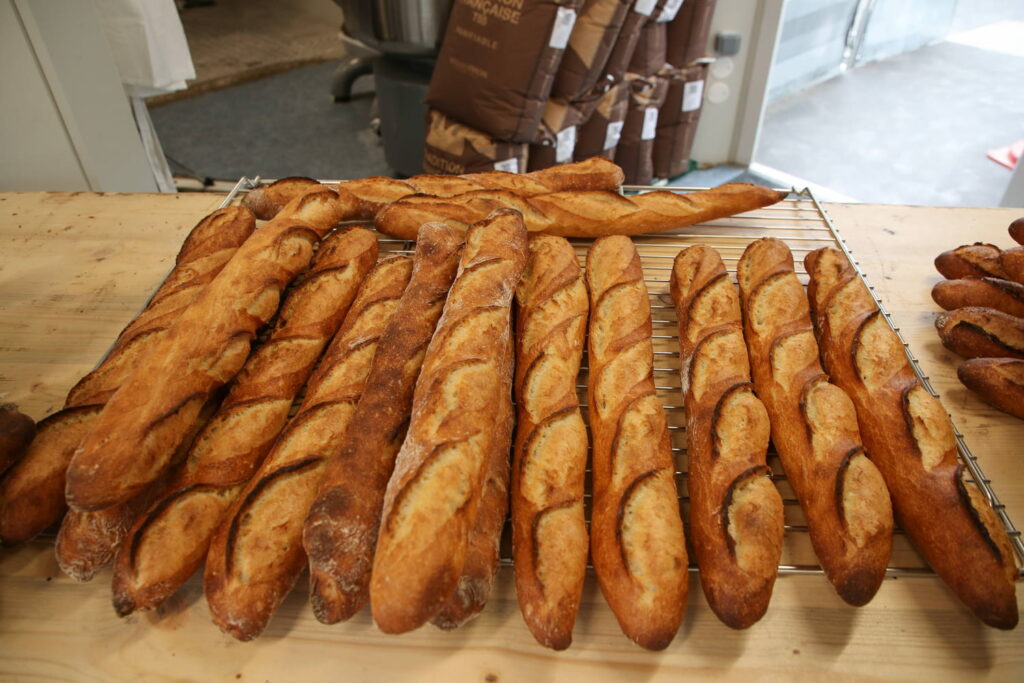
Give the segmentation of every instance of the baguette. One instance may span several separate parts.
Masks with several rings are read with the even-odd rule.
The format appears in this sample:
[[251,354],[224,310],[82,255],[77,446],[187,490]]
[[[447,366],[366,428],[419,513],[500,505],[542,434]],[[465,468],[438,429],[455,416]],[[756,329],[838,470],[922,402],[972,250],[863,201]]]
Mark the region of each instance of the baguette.
[[682,390],[687,421],[688,489],[690,500],[690,535],[705,596],[714,613],[730,628],[748,628],[765,614],[770,600],[781,556],[784,526],[783,503],[766,462],[771,423],[763,404],[754,394],[747,351],[744,343],[739,298],[718,253],[706,246],[692,246],[680,252],[675,258],[671,278],[671,294],[678,317]]
[[979,358],[966,361],[957,368],[957,373],[960,380],[967,388],[974,392],[985,402],[1013,416],[1024,419],[1024,360],[996,358]]
[[853,402],[842,389],[830,383],[821,366],[809,312],[808,299],[795,274],[791,251],[778,239],[761,239],[750,244],[739,261],[738,273],[745,332],[757,395],[764,403],[770,417],[772,441],[807,520],[812,545],[827,576],[841,598],[855,607],[865,604],[874,596],[884,576],[891,552],[893,521],[890,498],[882,477],[863,449]]
[[35,422],[28,416],[18,411],[16,405],[7,403],[8,404],[0,404],[0,476],[23,456],[25,450],[31,442],[36,432]]
[[248,210],[237,206],[230,206],[211,213],[197,224],[186,238],[175,261],[175,266],[139,315],[129,323],[119,335],[112,350],[97,368],[82,378],[69,392],[65,407],[72,407],[105,403],[133,371],[137,368],[147,352],[161,337],[182,312],[217,275],[255,228],[255,219]]
[[608,235],[638,235],[688,226],[770,205],[782,200],[786,195],[764,187],[742,183],[731,183],[714,188],[683,195],[667,191],[657,191],[627,197],[611,191],[557,192],[525,198],[507,191],[495,190],[476,191],[448,198],[414,196],[403,199],[382,210],[376,217],[375,227],[383,233],[404,239],[414,239],[419,226],[428,221],[442,221],[463,230],[498,207],[514,208],[523,214],[527,230],[532,234],[541,232],[569,237],[593,238]]
[[56,522],[65,510],[65,474],[72,455],[92,428],[102,409],[103,405],[167,332],[167,327],[220,271],[242,243],[250,236],[256,222],[248,210],[230,207],[212,213],[197,224],[186,238],[176,258],[176,265],[144,311],[135,318],[120,335],[114,348],[99,366],[76,384],[69,393],[64,408],[39,423],[36,437],[29,446],[21,463],[10,471],[0,485],[0,539],[5,544],[25,542]]
[[203,563],[211,537],[226,510],[259,465],[286,422],[294,399],[305,383],[325,347],[337,331],[354,298],[357,289],[377,258],[378,244],[371,232],[357,228],[334,232],[322,241],[310,271],[295,285],[284,302],[268,340],[251,355],[216,414],[192,444],[185,465],[166,490],[132,526],[125,549],[118,554],[113,577],[113,602],[118,615],[124,616],[137,609],[152,609],[172,595]]
[[510,450],[514,418],[512,400],[513,362],[514,364],[512,334],[502,340],[500,362],[505,375],[500,378],[500,391],[495,408],[495,425],[491,443],[485,456],[484,466],[486,473],[473,527],[469,531],[468,543],[462,573],[453,592],[438,612],[431,619],[432,624],[443,630],[454,630],[480,614],[489,599],[500,557],[500,545],[502,533],[509,509]]
[[147,365],[131,375],[106,404],[96,424],[74,456],[67,471],[66,498],[70,506],[83,510],[96,510],[132,499],[164,473],[171,458],[208,396],[239,372],[249,353],[251,339],[276,311],[282,290],[309,264],[317,240],[336,224],[347,208],[331,190],[321,189],[294,200],[275,219],[252,235],[149,353]]
[[586,278],[590,295],[588,411],[593,441],[591,544],[592,561],[602,591],[625,634],[640,646],[654,651],[666,648],[675,635],[684,615],[688,590],[688,562],[674,474],[675,468],[665,413],[658,399],[653,378],[652,324],[649,301],[638,252],[628,237],[612,236],[595,241],[586,260]]
[[1024,217],[1013,220],[1008,227],[1008,231],[1012,239],[1020,244],[1024,244]]
[[938,305],[947,310],[965,307],[988,307],[1016,317],[1024,316],[1024,284],[992,277],[981,277],[939,281],[932,289],[932,298]]
[[999,263],[1007,279],[1017,283],[1024,283],[1024,247],[1015,247],[1010,249],[1004,250],[999,254]]
[[528,264],[516,293],[518,308],[517,318],[515,390],[518,416],[511,493],[513,553],[517,597],[526,624],[539,643],[557,651],[571,645],[573,627],[580,603],[589,548],[583,501],[588,439],[577,396],[576,385],[583,349],[588,310],[587,290],[573,247],[562,237],[539,235],[530,239]]
[[940,274],[949,279],[957,279],[973,277],[993,277],[1006,279],[1006,274],[1000,264],[1001,249],[995,245],[980,242],[969,245],[963,245],[955,249],[943,252],[935,260],[935,265]]
[[458,273],[432,340],[428,346],[414,396],[409,427],[386,490],[370,586],[372,614],[380,630],[398,634],[418,627],[440,612],[459,584],[465,565],[470,532],[475,523],[488,472],[487,462],[497,425],[496,405],[508,386],[502,384],[508,373],[503,346],[510,337],[509,314],[512,297],[526,262],[526,234],[520,214],[506,210],[494,214],[468,231]]
[[463,234],[441,223],[425,226],[417,243],[411,279],[391,320],[383,332],[362,395],[336,457],[329,459],[317,495],[304,524],[303,545],[309,559],[311,605],[318,620],[328,624],[351,618],[366,602],[369,595],[369,580],[385,488],[394,466],[394,459],[402,443],[411,410],[413,393],[422,363],[424,351],[433,334],[459,263]]
[[275,217],[280,210],[296,197],[317,188],[321,185],[319,181],[306,177],[287,177],[278,180],[266,186],[257,188],[245,194],[241,202],[242,206],[247,207],[258,218],[262,220],[269,220]]
[[[78,582],[90,581],[97,573],[112,561],[133,522],[165,487],[166,481],[158,480],[130,501],[94,511],[69,510],[62,520],[55,544],[55,554],[58,565],[67,576]],[[174,459],[175,463],[180,460],[192,438],[210,418],[219,400],[213,399],[203,408],[195,424],[190,427],[185,441]]]
[[[594,157],[586,160],[523,174],[495,171],[454,176],[438,175],[419,175],[403,180],[384,177],[372,177],[342,182],[337,186],[339,193],[352,199],[352,211],[345,216],[346,220],[371,220],[387,205],[409,195],[418,194],[447,197],[478,190],[506,190],[522,197],[564,191],[595,190],[616,190],[623,181],[623,172],[613,162],[601,157]],[[253,208],[259,218],[270,218],[291,198],[308,190],[313,180],[306,178],[286,178],[247,194],[242,204]]]
[[261,634],[279,604],[291,590],[306,563],[301,539],[303,524],[318,490],[319,482],[328,458],[337,453],[360,396],[382,332],[390,320],[410,276],[412,260],[401,256],[384,259],[368,274],[340,329],[308,384],[301,408],[274,444],[262,465],[238,496],[212,537],[204,577],[204,590],[213,620],[222,630],[243,642]]
[[977,307],[966,307],[939,314],[936,318],[935,323],[942,344],[952,351],[966,358],[989,357],[1000,357],[1024,359],[1024,319],[1009,315],[991,308]]
[[804,261],[811,278],[809,291],[820,331],[822,350],[835,381],[847,389],[856,405],[865,443],[888,484],[897,517],[912,543],[963,603],[987,625],[1005,629],[1014,627],[1018,618],[1014,584],[1017,574],[1009,539],[991,506],[974,484],[965,480],[964,468],[958,461],[954,432],[942,404],[923,387],[914,374],[899,339],[881,315],[871,295],[844,256],[832,248],[811,252]]

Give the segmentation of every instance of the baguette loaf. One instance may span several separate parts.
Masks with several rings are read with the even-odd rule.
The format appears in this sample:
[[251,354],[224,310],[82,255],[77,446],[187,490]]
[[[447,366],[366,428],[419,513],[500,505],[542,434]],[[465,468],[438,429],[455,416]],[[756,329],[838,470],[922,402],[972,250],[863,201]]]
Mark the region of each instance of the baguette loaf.
[[427,344],[432,336],[457,269],[464,235],[444,224],[432,224],[424,227],[417,244],[410,282],[380,340],[363,393],[336,457],[329,459],[315,500],[304,524],[303,545],[309,559],[311,604],[315,615],[323,623],[333,623],[350,618],[365,604],[369,596],[369,581],[385,489],[394,466],[394,459],[403,441],[411,409],[414,390]]
[[251,210],[256,217],[262,220],[270,220],[285,206],[296,197],[301,195],[320,186],[319,181],[306,177],[287,177],[278,180],[266,186],[257,188],[247,193],[243,198],[241,204]]
[[509,512],[509,497],[510,453],[514,416],[511,393],[512,389],[514,356],[512,334],[501,340],[503,347],[499,363],[506,374],[500,378],[500,391],[495,408],[495,420],[494,431],[484,465],[486,471],[475,520],[469,532],[468,543],[462,573],[453,592],[438,612],[431,619],[432,624],[444,630],[454,630],[477,616],[484,608],[490,596],[500,557],[500,546],[502,531]]
[[16,406],[12,404],[0,404],[0,476],[21,458],[36,432],[35,422],[29,417],[18,411]]
[[1007,279],[1017,283],[1024,283],[1024,247],[1015,247],[1010,249],[1004,250],[1000,253],[999,260],[1000,265]]
[[732,183],[683,195],[664,190],[626,197],[611,191],[559,192],[526,198],[506,191],[496,190],[475,191],[449,198],[418,196],[407,197],[382,210],[376,217],[375,227],[383,233],[404,239],[414,239],[419,226],[428,221],[442,221],[462,229],[500,207],[514,208],[523,214],[527,230],[531,233],[541,232],[569,237],[598,237],[606,235],[636,235],[668,230],[728,216],[773,204],[783,199],[785,194],[760,186],[741,183]]
[[465,567],[470,531],[474,526],[488,474],[487,462],[497,427],[499,396],[510,389],[502,383],[508,375],[504,345],[510,337],[509,314],[512,297],[526,262],[526,233],[520,214],[506,210],[497,212],[468,231],[458,273],[432,340],[428,346],[414,396],[408,432],[386,490],[370,586],[373,617],[383,632],[398,633],[417,628],[440,611],[458,586]]
[[255,219],[248,210],[238,206],[231,206],[212,212],[197,224],[186,238],[175,261],[175,266],[139,315],[126,326],[119,336],[112,350],[96,369],[85,376],[70,390],[64,407],[72,407],[105,403],[133,371],[137,368],[147,352],[165,333],[170,326],[224,267],[237,250],[255,229]]
[[114,349],[95,370],[84,377],[69,393],[64,409],[43,420],[21,463],[10,471],[0,485],[0,539],[5,543],[26,542],[57,521],[65,509],[65,474],[72,455],[92,428],[104,404],[165,334],[168,326],[220,271],[242,243],[249,237],[255,226],[254,217],[246,210],[234,206],[212,213],[197,224],[185,240],[176,260],[176,266],[146,308],[121,334]]
[[755,387],[770,416],[772,439],[789,480],[806,517],[812,544],[826,575],[842,599],[855,606],[866,604],[874,595],[882,582],[891,552],[893,520],[888,490],[875,465],[867,457],[861,441],[854,405],[843,390],[830,383],[821,366],[809,312],[808,299],[795,274],[790,249],[778,239],[762,239],[749,244],[737,267],[746,335]]
[[310,262],[315,244],[346,212],[345,205],[332,190],[322,189],[297,198],[272,221],[251,236],[193,304],[183,311],[166,335],[151,349],[146,366],[131,375],[105,406],[95,426],[73,457],[67,472],[66,498],[70,506],[92,511],[130,500],[163,475],[173,454],[207,398],[240,370],[248,355],[251,339],[276,311],[281,292]]
[[306,382],[322,352],[337,331],[354,298],[357,289],[377,259],[377,239],[367,230],[357,228],[333,232],[322,241],[310,271],[302,276],[284,301],[268,340],[249,357],[215,416],[197,437],[183,467],[166,490],[132,526],[125,549],[119,553],[112,578],[115,610],[123,616],[137,609],[153,609],[175,592],[203,563],[211,537],[226,510],[260,464],[286,422],[293,400]]
[[[342,182],[337,186],[339,193],[352,197],[354,210],[346,216],[346,220],[372,220],[380,210],[389,204],[409,195],[422,194],[440,197],[447,197],[478,190],[506,190],[522,197],[564,191],[595,190],[616,190],[623,181],[623,172],[607,158],[595,157],[586,160],[523,174],[495,171],[457,176],[435,175],[419,175],[403,180],[385,177],[372,177]],[[259,218],[270,218],[290,199],[309,189],[309,183],[317,182],[307,178],[286,178],[247,194],[242,204],[251,207]]]
[[638,253],[628,237],[614,236],[596,240],[587,255],[586,276],[590,297],[588,411],[593,441],[592,450],[593,501],[590,531],[592,560],[602,592],[626,635],[643,648],[654,650],[665,649],[674,637],[682,621],[688,590],[688,563],[666,417],[657,396],[653,376],[652,325],[649,300]]
[[750,627],[764,615],[770,600],[781,555],[784,525],[782,500],[771,479],[766,457],[771,425],[763,404],[754,394],[747,351],[744,343],[739,298],[718,253],[706,246],[692,246],[678,253],[671,275],[671,292],[679,323],[681,379],[687,421],[688,489],[690,500],[690,535],[704,593],[713,611],[728,626],[739,629]]
[[[130,501],[94,511],[69,510],[62,520],[55,544],[55,555],[59,566],[63,572],[74,580],[81,582],[90,581],[97,573],[111,562],[121,545],[129,528],[135,520],[163,490],[167,482],[159,479]],[[175,463],[179,462],[194,436],[212,416],[220,397],[211,400],[201,411],[195,424],[190,427],[185,441],[174,458]]]
[[526,625],[540,644],[560,651],[571,644],[573,627],[580,603],[589,548],[583,501],[588,439],[577,396],[576,385],[583,349],[588,310],[587,290],[574,248],[562,237],[539,235],[530,239],[528,264],[516,293],[518,308],[517,319],[515,387],[518,417],[511,493],[513,552],[517,597]]
[[1000,263],[1001,249],[994,245],[979,242],[969,245],[964,245],[942,253],[935,260],[935,265],[940,274],[949,279],[956,279],[974,277],[993,277],[1005,279],[1006,275]]
[[939,281],[932,289],[932,298],[938,305],[947,310],[965,307],[984,307],[993,308],[1004,313],[1019,317],[1024,316],[1024,284],[992,277],[981,277]]
[[957,368],[958,377],[963,384],[987,403],[1013,416],[1024,419],[1024,360],[997,358],[979,358],[966,361]]
[[215,624],[238,640],[250,640],[262,632],[278,606],[291,590],[307,561],[302,545],[302,526],[316,495],[326,461],[338,451],[364,387],[380,336],[391,318],[410,277],[412,259],[402,256],[384,259],[366,276],[341,328],[309,381],[300,410],[282,433],[256,473],[240,493],[212,537],[204,578],[204,590]]
[[975,307],[966,307],[939,314],[936,318],[935,323],[941,342],[950,350],[966,358],[991,357],[1000,357],[1024,359],[1024,319],[1009,315],[991,308]]
[[1008,227],[1008,231],[1011,237],[1019,244],[1024,244],[1024,217],[1013,220]]
[[1017,574],[1009,539],[991,506],[974,484],[966,481],[956,455],[956,442],[949,419],[939,400],[926,391],[914,374],[898,337],[885,321],[866,287],[841,253],[831,248],[810,253],[804,261],[811,278],[810,293],[820,332],[822,349],[833,377],[854,399],[866,446],[887,482],[898,520],[914,545],[959,598],[986,624],[999,628],[1013,628],[1018,618],[1014,584]]

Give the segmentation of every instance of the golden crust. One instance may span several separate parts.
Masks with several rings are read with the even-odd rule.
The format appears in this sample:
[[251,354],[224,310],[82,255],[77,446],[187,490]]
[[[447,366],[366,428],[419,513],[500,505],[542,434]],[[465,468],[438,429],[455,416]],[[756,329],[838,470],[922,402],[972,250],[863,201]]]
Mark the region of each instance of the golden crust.
[[869,602],[881,584],[891,552],[893,517],[884,481],[874,466],[865,458],[854,407],[846,393],[828,381],[819,360],[819,350],[812,331],[808,299],[796,277],[790,249],[778,239],[767,238],[750,243],[739,262],[738,273],[747,344],[750,354],[754,385],[770,416],[772,439],[789,480],[807,518],[812,544],[825,572],[841,598],[855,606]]
[[747,628],[760,619],[768,608],[781,554],[784,525],[782,499],[772,483],[766,459],[771,424],[762,402],[754,395],[747,352],[743,338],[739,297],[717,252],[703,245],[683,249],[675,258],[671,279],[671,293],[678,317],[683,391],[687,418],[688,488],[690,499],[690,535],[705,596],[716,615],[731,628]]

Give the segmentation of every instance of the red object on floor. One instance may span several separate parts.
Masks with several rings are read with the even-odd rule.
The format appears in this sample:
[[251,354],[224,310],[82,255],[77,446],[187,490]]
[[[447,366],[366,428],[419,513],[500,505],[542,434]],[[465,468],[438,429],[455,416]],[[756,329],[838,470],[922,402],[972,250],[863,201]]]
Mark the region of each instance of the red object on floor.
[[988,151],[987,157],[1011,170],[1015,169],[1019,159],[1024,153],[1024,139],[1017,141],[1006,147],[993,149]]

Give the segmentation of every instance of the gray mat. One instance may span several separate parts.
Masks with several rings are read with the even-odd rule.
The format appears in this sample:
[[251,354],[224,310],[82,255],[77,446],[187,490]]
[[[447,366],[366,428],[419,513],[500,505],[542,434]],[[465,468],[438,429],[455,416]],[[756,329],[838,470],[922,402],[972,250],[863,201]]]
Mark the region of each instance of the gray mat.
[[338,62],[325,62],[155,108],[150,113],[165,153],[172,162],[172,169],[177,173],[187,169],[202,177],[232,181],[243,175],[277,178],[298,175],[327,179],[389,174],[379,137],[369,127],[373,87],[372,77],[358,80],[350,103],[335,103],[330,93],[331,77]]

